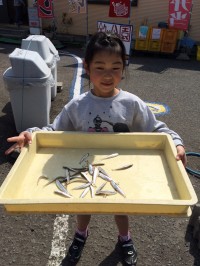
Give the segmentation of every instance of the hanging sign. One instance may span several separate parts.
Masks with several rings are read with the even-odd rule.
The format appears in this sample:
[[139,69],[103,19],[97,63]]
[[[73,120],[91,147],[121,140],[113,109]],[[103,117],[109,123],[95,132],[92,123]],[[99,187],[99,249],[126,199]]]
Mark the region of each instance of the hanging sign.
[[192,7],[192,0],[170,0],[169,3],[169,27],[181,30],[187,30],[188,28],[189,23],[190,19],[190,15]]
[[97,31],[100,32],[104,32],[117,35],[122,41],[123,42],[126,49],[126,55],[129,55],[130,53],[131,42],[132,38],[133,26],[128,24],[115,24],[107,22],[99,21],[97,21]]
[[128,18],[130,15],[130,0],[110,0],[109,17],[121,17]]
[[38,0],[38,16],[41,18],[51,18],[55,17],[53,15],[53,0]]
[[74,14],[72,13],[76,14],[85,13],[87,12],[86,8],[87,2],[86,4],[86,0],[68,0],[69,4],[69,13]]

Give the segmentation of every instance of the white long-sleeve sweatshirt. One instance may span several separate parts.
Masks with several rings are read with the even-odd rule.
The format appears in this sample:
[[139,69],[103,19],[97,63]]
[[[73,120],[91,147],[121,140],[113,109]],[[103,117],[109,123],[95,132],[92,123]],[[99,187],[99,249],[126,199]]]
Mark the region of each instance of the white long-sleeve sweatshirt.
[[175,132],[169,129],[166,124],[156,119],[155,116],[146,104],[138,97],[130,93],[120,89],[118,94],[112,97],[107,98],[103,98],[93,95],[91,91],[84,93],[68,102],[59,114],[55,119],[53,123],[41,129],[35,127],[27,130],[27,131],[31,132],[39,130],[69,131],[99,132],[128,132],[126,131],[135,132],[162,132],[170,134],[176,146],[184,144],[180,136]]

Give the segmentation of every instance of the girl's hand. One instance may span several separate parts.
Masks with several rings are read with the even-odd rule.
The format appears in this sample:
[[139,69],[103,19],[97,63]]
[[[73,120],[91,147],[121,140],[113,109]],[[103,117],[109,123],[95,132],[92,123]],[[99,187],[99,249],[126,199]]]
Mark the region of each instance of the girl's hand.
[[185,167],[186,167],[187,161],[185,150],[183,146],[179,145],[175,148],[177,148],[177,152],[176,159],[177,161],[181,160],[184,166]]
[[5,151],[5,155],[7,155],[11,153],[16,149],[20,149],[24,147],[27,144],[31,144],[32,140],[32,138],[31,133],[30,133],[26,131],[19,133],[19,136],[13,137],[7,139],[8,142],[16,142],[16,143],[12,145],[9,149]]

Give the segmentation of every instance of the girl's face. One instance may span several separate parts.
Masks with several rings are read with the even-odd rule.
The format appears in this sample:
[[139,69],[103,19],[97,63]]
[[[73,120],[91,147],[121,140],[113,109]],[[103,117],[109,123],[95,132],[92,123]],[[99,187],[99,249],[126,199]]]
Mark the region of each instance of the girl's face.
[[120,82],[122,78],[123,68],[123,62],[120,56],[115,53],[103,52],[98,52],[93,58],[89,66],[86,63],[85,66],[86,71],[90,78],[90,80],[93,84],[94,88],[93,87],[93,92],[96,96],[101,97],[111,97],[117,94],[119,91],[117,88],[117,86]]

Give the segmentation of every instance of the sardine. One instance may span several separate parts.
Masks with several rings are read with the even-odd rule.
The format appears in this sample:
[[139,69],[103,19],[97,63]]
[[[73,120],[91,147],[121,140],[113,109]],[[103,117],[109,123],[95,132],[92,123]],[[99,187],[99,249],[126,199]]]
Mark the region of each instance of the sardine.
[[118,185],[117,185],[112,179],[110,183],[115,190],[124,197],[126,197],[125,193],[124,193]]
[[67,191],[66,187],[63,186],[59,180],[56,180],[56,185],[59,189],[61,191],[67,194],[73,196]]
[[83,189],[89,187],[87,186],[91,186],[91,183],[88,183],[81,185],[77,187],[73,188],[73,190]]
[[94,172],[92,164],[88,164],[88,170],[90,175],[93,175],[93,171]]
[[102,190],[100,191],[95,193],[95,195],[106,195],[104,196],[110,195],[114,195],[118,193],[115,191],[106,190]]
[[96,179],[99,173],[99,172],[98,168],[95,167],[93,172],[92,181],[92,185],[96,186],[95,185],[96,183]]
[[113,153],[115,154],[111,154],[101,159],[102,160],[106,160],[112,158],[113,158],[119,155],[118,153]]
[[87,161],[85,160],[89,157],[89,153],[85,153],[87,154],[84,154],[80,160],[79,164],[81,164],[85,161]]
[[112,169],[114,171],[120,170],[124,170],[129,168],[133,166],[133,164],[128,164],[124,165],[118,168]]
[[99,172],[103,173],[104,175],[108,176],[108,175],[105,170],[101,167],[99,166],[98,168]]
[[86,173],[84,172],[80,172],[81,175],[90,183],[91,182],[88,177]]
[[92,166],[100,166],[98,167],[103,166],[106,165],[104,163],[100,163],[100,161],[98,164],[98,162],[96,163],[92,163]]
[[106,182],[99,186],[99,187],[96,191],[96,193],[100,192],[104,187],[107,183],[107,180]]
[[69,171],[68,169],[65,169],[65,174],[67,181],[68,184],[70,180]]
[[93,186],[90,186],[91,196],[93,199],[94,197],[94,190]]
[[58,190],[60,191],[57,190],[53,192],[56,194],[60,194],[58,195],[64,196],[68,198],[72,198],[72,195],[68,194],[65,192]]
[[90,188],[91,187],[89,187],[85,188],[85,189],[80,196],[80,198],[84,198],[87,193],[89,192]]
[[112,178],[102,173],[99,173],[98,176],[102,178],[104,180],[109,182],[113,179]]

